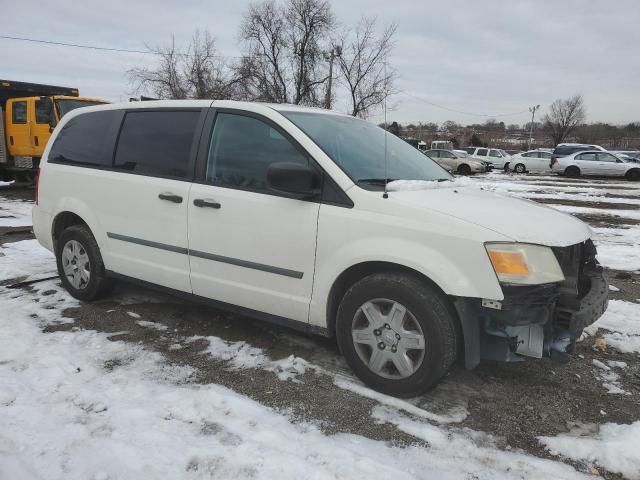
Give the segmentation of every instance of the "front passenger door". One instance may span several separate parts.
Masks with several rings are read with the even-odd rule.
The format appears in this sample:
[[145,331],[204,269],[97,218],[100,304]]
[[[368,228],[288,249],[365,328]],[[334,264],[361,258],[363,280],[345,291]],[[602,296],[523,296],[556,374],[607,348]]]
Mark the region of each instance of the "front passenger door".
[[199,157],[201,179],[192,186],[188,208],[189,254],[193,292],[197,295],[281,317],[307,323],[314,274],[317,226],[320,200],[295,199],[269,188],[266,171],[273,162],[286,162],[308,166],[313,163],[304,150],[273,122],[265,118],[246,112],[230,110],[218,111],[211,132],[204,135]]

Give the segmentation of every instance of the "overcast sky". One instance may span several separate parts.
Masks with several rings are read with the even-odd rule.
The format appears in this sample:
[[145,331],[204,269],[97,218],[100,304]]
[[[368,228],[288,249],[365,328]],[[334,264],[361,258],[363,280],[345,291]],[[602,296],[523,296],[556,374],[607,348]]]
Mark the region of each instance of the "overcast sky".
[[[490,115],[506,123],[525,123],[529,118],[528,107],[539,103],[543,114],[552,100],[580,93],[585,97],[588,121],[623,123],[640,120],[640,0],[600,0],[462,1],[428,2],[424,0],[332,0],[334,12],[344,25],[354,24],[362,14],[378,17],[380,23],[395,21],[398,25],[395,48],[390,62],[398,73],[397,87],[402,91],[389,102],[394,108],[388,115],[389,120],[405,122],[454,120],[464,124],[482,122]],[[165,45],[173,33],[178,43],[185,45],[196,28],[209,30],[216,38],[219,54],[238,55],[238,25],[249,2],[244,0],[107,0],[96,1],[88,0],[27,0],[19,2],[2,1],[3,22],[0,34],[116,48],[144,50],[146,45]],[[152,64],[156,58],[152,55],[97,51],[0,39],[0,78],[79,87],[81,95],[100,97],[117,101],[126,100],[132,91],[125,71],[136,65]],[[335,109],[347,110],[342,100]],[[379,114],[371,119],[378,121],[383,117]]]

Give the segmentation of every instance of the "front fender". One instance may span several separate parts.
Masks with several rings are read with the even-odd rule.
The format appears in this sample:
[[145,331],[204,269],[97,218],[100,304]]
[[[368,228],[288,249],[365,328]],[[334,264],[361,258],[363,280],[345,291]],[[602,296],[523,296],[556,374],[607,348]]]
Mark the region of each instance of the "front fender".
[[448,295],[503,300],[503,294],[483,245],[469,242],[465,245],[455,245],[465,242],[459,239],[450,239],[448,248],[439,251],[425,243],[408,238],[401,238],[385,236],[374,236],[328,248],[319,242],[310,312],[310,324],[327,327],[327,302],[334,283],[339,276],[348,269],[356,265],[368,262],[384,262],[398,265],[415,271],[427,277]]

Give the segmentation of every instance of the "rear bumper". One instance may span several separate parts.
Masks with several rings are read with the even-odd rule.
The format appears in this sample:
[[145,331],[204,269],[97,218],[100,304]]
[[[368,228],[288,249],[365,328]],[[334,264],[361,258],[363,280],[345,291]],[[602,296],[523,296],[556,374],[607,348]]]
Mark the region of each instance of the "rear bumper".
[[[462,324],[465,348],[465,366],[470,369],[478,365],[481,360],[522,361],[527,357],[540,357],[571,353],[584,328],[597,320],[607,308],[609,287],[601,267],[592,259],[583,265],[580,271],[573,278],[568,264],[561,264],[567,279],[563,284],[551,284],[535,286],[503,286],[504,298],[501,302],[484,302],[480,299],[458,297],[453,300]],[[584,258],[583,252],[581,248],[580,258]]]

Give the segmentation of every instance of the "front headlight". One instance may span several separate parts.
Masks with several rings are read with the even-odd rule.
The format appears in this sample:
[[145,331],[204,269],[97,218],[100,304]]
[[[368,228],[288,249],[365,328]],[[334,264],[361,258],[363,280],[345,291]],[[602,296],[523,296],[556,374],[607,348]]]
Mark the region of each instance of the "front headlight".
[[496,275],[501,283],[532,285],[559,282],[563,282],[565,278],[558,262],[551,248],[539,245],[519,243],[487,243],[485,246]]

